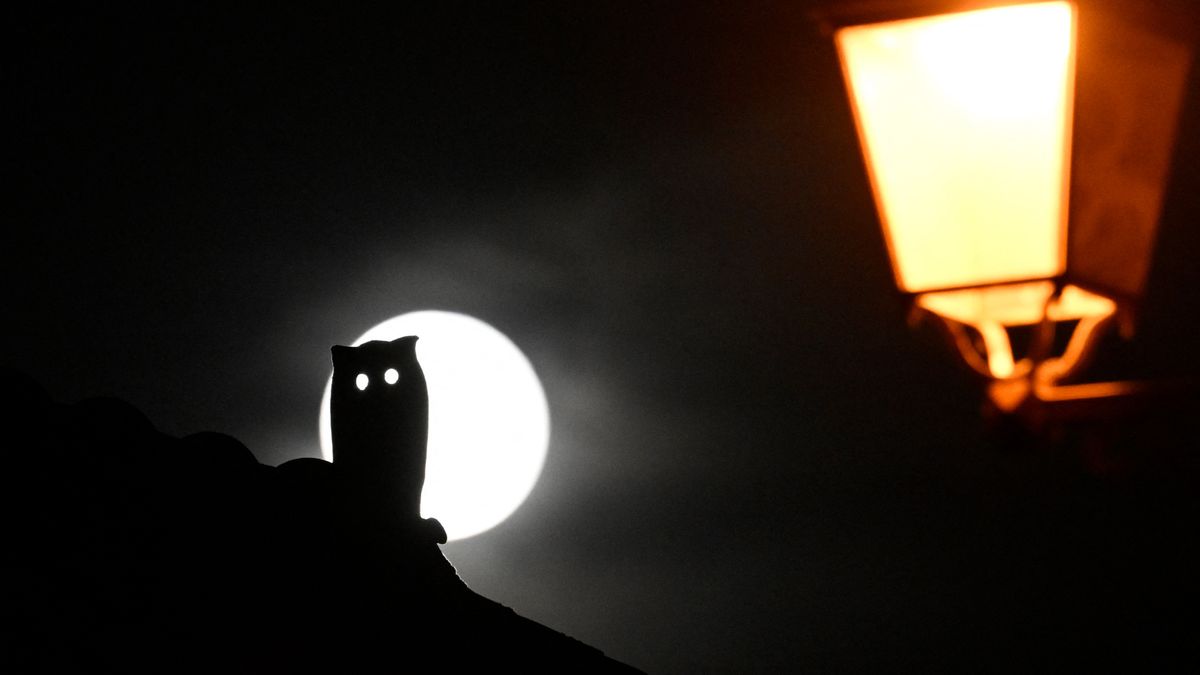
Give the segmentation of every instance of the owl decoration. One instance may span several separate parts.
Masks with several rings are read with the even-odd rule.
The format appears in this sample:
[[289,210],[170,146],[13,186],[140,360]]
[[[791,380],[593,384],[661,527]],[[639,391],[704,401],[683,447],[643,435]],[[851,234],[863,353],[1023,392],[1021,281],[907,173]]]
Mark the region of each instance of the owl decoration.
[[428,395],[426,381],[415,352],[416,336],[409,336],[390,341],[371,341],[356,347],[334,346],[331,351],[334,367],[330,410],[334,466],[360,496],[392,516],[407,522],[418,522],[425,471],[428,428]]

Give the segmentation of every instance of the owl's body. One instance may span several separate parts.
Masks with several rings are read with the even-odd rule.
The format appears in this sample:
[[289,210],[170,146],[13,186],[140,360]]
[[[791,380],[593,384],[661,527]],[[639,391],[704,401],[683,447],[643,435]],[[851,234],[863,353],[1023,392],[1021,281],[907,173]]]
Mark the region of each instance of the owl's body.
[[333,346],[332,353],[334,368],[331,402],[331,420],[334,464],[361,497],[405,521],[420,519],[421,494],[424,482],[428,428],[428,396],[425,378],[415,354],[416,336],[408,336],[390,342],[374,341],[355,347]]

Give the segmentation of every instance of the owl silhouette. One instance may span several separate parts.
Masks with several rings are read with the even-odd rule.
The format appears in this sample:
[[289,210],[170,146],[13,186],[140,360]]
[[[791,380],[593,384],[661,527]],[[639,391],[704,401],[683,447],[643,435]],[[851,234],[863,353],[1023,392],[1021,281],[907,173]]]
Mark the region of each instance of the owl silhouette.
[[389,517],[411,524],[420,521],[420,505],[425,474],[428,428],[428,395],[426,381],[415,352],[416,336],[409,336],[390,341],[371,341],[356,347],[332,346],[334,368],[330,409],[334,465],[358,496]]

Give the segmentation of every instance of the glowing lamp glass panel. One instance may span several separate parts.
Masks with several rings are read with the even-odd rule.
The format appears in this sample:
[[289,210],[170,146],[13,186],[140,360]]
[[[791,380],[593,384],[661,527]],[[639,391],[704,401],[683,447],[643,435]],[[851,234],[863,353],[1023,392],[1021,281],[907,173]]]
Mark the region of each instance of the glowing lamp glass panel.
[[915,292],[1055,276],[1064,272],[1075,11],[1069,2],[1044,2],[842,28],[836,36],[876,200],[900,289]]

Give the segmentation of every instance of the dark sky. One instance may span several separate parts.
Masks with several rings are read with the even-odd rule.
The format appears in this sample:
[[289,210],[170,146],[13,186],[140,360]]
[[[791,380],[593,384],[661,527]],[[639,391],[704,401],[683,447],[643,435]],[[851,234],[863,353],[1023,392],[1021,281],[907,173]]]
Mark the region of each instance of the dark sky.
[[[808,3],[394,3],[381,9],[212,8],[163,1],[147,7],[38,8],[9,16],[5,77],[10,195],[4,245],[5,326],[0,361],[30,373],[61,402],[105,394],[128,399],[168,434],[215,430],[238,437],[267,465],[318,454],[316,417],[333,343],[347,344],[378,321],[418,308],[463,311],[499,327],[529,356],[547,388],[553,431],[545,470],[526,505],[496,530],[443,548],[468,584],[489,597],[650,672],[746,670],[885,671],[916,665],[984,663],[1015,670],[1047,640],[1082,646],[1098,625],[1146,644],[1168,643],[1191,629],[1177,618],[1200,597],[1191,565],[1199,506],[1194,455],[1141,462],[1089,462],[1078,447],[1013,447],[987,431],[978,411],[982,392],[930,329],[909,330],[876,222],[832,43],[808,20]],[[1193,72],[1142,323],[1133,341],[1107,343],[1096,372],[1124,376],[1196,374],[1200,109]],[[1166,446],[1198,435],[1169,426]]]

